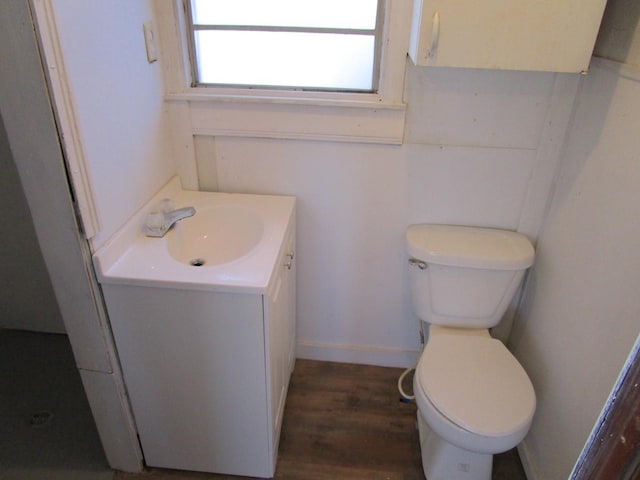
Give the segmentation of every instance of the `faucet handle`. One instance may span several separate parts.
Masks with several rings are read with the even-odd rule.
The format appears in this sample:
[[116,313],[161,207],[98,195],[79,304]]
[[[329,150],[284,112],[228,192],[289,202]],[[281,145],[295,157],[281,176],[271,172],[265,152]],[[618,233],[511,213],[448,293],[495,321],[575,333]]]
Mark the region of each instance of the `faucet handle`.
[[145,226],[152,229],[160,229],[164,227],[165,223],[165,216],[163,212],[150,212],[146,217],[145,222]]
[[148,236],[160,237],[163,236],[166,231],[167,227],[166,228],[165,214],[161,212],[150,212],[146,217],[142,229],[143,233]]
[[159,208],[159,211],[165,214],[169,213],[175,210],[175,205],[173,201],[169,198],[166,198],[161,201]]

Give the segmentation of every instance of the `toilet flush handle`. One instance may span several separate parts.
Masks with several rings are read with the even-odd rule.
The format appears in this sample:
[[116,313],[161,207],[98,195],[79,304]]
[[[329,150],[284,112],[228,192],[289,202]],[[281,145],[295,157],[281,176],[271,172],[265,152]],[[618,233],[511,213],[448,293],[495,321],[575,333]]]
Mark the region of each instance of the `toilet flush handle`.
[[416,266],[421,270],[425,270],[427,267],[427,263],[421,260],[414,258],[409,258],[408,263],[412,266]]

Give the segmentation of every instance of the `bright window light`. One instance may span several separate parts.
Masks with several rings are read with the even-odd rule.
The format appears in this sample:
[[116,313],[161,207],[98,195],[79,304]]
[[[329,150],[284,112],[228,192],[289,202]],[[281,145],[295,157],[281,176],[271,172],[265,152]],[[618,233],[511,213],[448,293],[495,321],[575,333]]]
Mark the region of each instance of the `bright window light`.
[[327,0],[319,1],[297,0],[192,0],[193,24],[262,26],[337,28],[354,29],[376,29],[377,0]]
[[375,92],[381,28],[377,0],[317,0],[190,0],[190,21],[194,85],[218,85],[227,86]]

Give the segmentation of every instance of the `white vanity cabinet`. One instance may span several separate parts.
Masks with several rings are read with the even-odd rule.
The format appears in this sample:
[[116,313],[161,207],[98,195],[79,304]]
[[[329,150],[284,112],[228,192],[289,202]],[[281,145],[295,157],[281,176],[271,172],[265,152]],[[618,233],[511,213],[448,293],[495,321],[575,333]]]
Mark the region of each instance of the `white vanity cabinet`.
[[414,0],[414,6],[409,54],[416,65],[433,66],[565,72],[582,72],[587,70],[602,17],[606,0],[454,0]]
[[114,284],[102,284],[116,344],[146,463],[150,466],[257,477],[272,477],[275,469],[281,424],[288,385],[294,362],[295,324],[295,222],[292,218],[287,229],[267,288],[263,294]]

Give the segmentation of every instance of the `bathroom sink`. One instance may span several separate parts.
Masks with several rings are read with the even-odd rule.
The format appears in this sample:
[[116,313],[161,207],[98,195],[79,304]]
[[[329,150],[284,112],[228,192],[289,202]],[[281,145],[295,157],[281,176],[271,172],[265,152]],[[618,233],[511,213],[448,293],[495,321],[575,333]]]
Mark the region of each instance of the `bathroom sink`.
[[[191,191],[182,189],[179,178],[175,177],[161,189],[107,242],[94,253],[93,258],[98,280],[102,284],[125,285],[238,293],[266,293],[278,267],[283,243],[295,217],[295,198],[287,196]],[[194,207],[196,214],[180,220],[162,237],[151,237],[144,235],[142,227],[151,212],[155,211],[168,198],[176,208]]]
[[253,250],[259,244],[264,232],[264,227],[261,218],[254,212],[245,207],[232,205],[221,205],[197,210],[195,215],[180,221],[167,234],[167,246],[169,254],[177,261],[194,266],[212,266],[219,265],[233,261],[242,257]]

